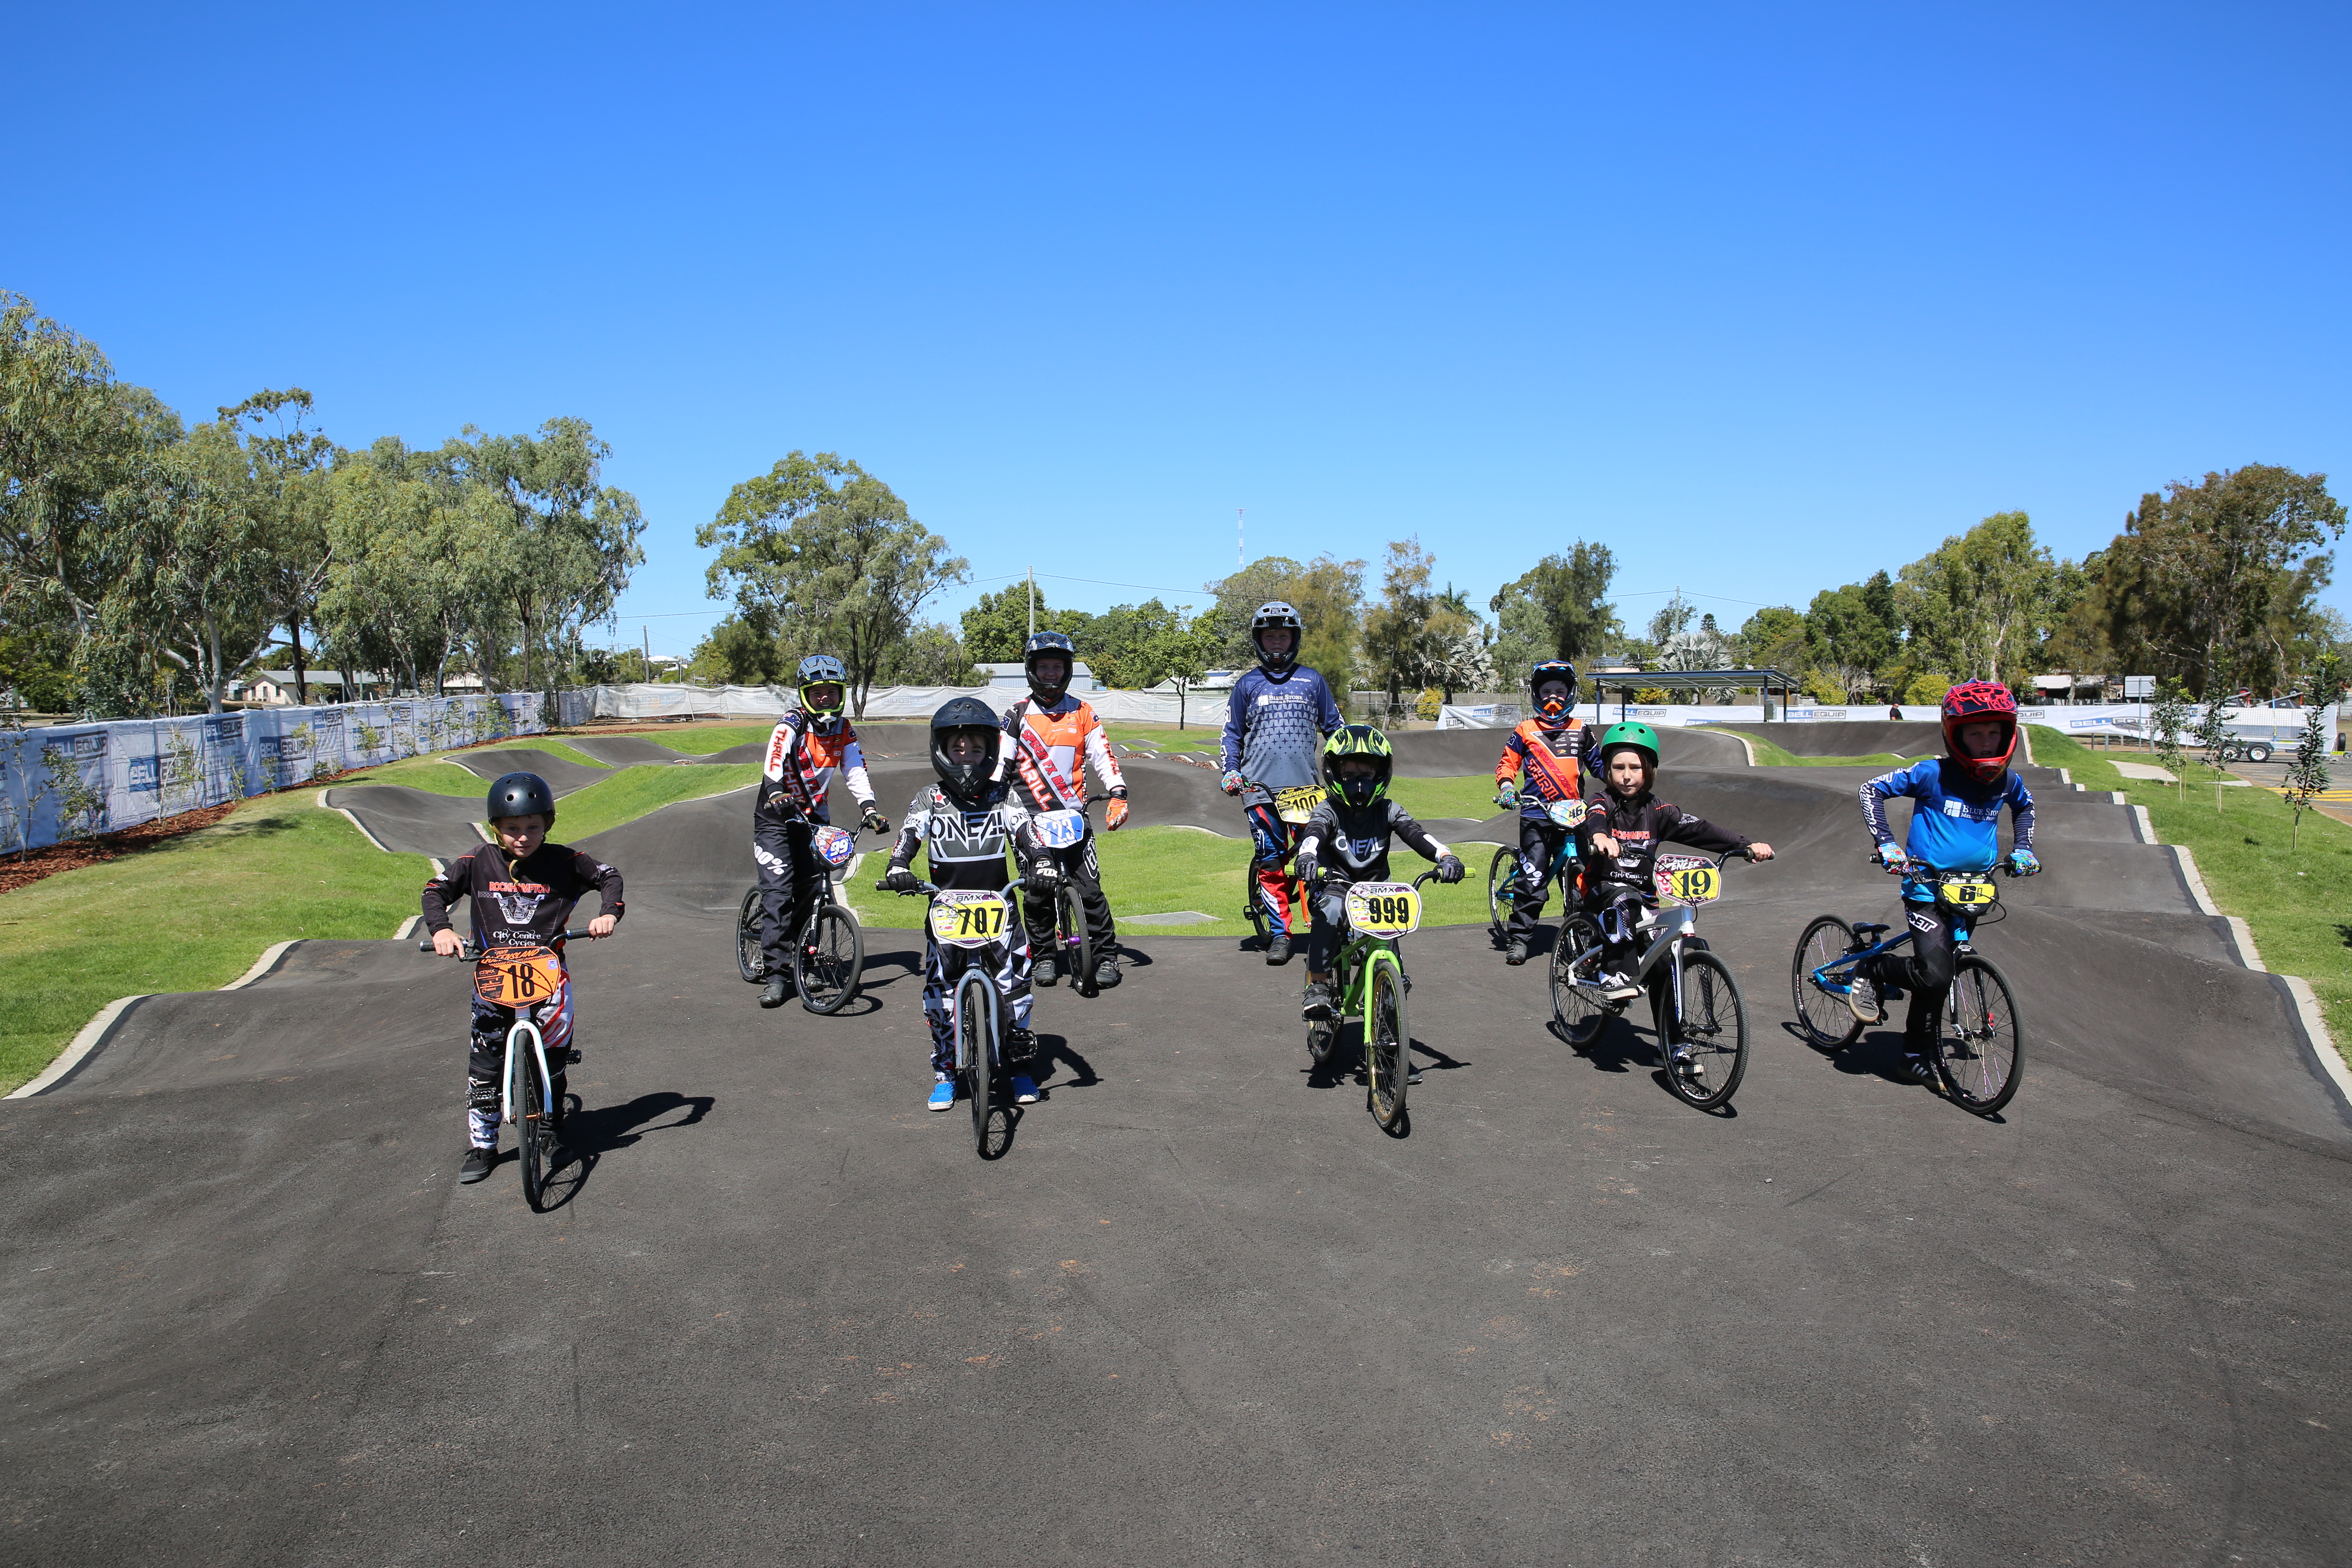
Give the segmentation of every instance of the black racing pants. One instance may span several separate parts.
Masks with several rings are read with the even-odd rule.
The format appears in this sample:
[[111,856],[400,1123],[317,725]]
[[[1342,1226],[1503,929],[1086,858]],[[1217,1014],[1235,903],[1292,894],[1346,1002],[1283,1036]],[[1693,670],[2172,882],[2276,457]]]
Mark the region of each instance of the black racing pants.
[[1906,1038],[1916,1041],[1932,1034],[1939,1009],[1947,997],[1953,976],[1955,942],[1950,916],[1947,910],[1933,902],[1907,901],[1902,906],[1913,941],[1910,957],[1891,957],[1881,961],[1886,980],[1908,988]]
[[793,972],[793,948],[824,891],[830,870],[814,850],[814,824],[807,820],[761,819],[754,821],[753,847],[761,902],[761,944],[768,976],[789,978]]
[[[1117,952],[1117,934],[1107,898],[1102,890],[1094,835],[1090,829],[1076,847],[1048,851],[1062,874],[1077,890],[1083,917],[1097,958]],[[1053,958],[1058,966],[1065,966],[1066,955],[1054,946],[1057,931],[1055,900],[1024,897],[1024,916],[1034,956]]]
[[[1544,818],[1520,818],[1521,879],[1506,931],[1509,940],[1525,941],[1532,934],[1548,899],[1549,879],[1556,862],[1566,847],[1571,832]],[[1575,870],[1570,866],[1567,872],[1572,882]]]

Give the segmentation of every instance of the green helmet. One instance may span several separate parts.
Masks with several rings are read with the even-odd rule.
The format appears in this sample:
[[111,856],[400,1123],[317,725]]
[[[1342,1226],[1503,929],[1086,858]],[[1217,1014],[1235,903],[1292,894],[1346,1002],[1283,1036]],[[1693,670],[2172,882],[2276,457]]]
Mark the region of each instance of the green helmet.
[[1659,744],[1655,731],[1647,724],[1635,721],[1623,721],[1611,726],[1601,738],[1600,750],[1604,764],[1614,748],[1621,746],[1631,746],[1642,755],[1647,766],[1653,770],[1659,766]]
[[[1360,809],[1384,796],[1393,768],[1393,750],[1388,739],[1379,729],[1366,724],[1349,724],[1338,729],[1327,739],[1323,750],[1322,774],[1328,796],[1335,802]],[[1349,756],[1371,759],[1375,771],[1370,778],[1351,779],[1343,784],[1336,765]]]

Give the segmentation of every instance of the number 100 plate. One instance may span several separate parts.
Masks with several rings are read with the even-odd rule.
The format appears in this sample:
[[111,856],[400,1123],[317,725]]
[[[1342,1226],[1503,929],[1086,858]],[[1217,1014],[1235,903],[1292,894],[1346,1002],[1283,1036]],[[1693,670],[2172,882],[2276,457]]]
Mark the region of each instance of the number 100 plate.
[[948,889],[935,895],[929,910],[929,929],[936,941],[951,945],[974,948],[993,944],[1003,938],[1008,908],[1005,899],[996,891]]
[[1411,884],[1396,882],[1366,882],[1350,885],[1345,896],[1345,911],[1351,929],[1359,934],[1387,938],[1406,935],[1417,930],[1421,916],[1421,897]]

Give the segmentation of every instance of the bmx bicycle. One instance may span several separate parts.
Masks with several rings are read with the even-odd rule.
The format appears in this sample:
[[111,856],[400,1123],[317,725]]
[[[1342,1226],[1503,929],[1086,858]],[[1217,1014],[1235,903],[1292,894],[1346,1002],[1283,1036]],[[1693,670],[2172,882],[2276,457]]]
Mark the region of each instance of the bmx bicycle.
[[[819,825],[813,835],[813,848],[827,870],[824,890],[814,902],[793,951],[793,980],[803,1006],[811,1013],[832,1016],[849,1005],[862,991],[864,948],[861,921],[841,895],[835,874],[854,858],[856,830]],[[736,929],[739,972],[745,982],[757,984],[767,979],[761,936],[761,890],[756,883],[742,897]]]
[[[1074,987],[1082,997],[1092,998],[1099,994],[1096,976],[1097,952],[1076,883],[1066,874],[1062,876],[1055,897],[1055,931],[1051,952],[1045,955],[1071,975]],[[1032,821],[1040,845],[1056,855],[1077,848],[1087,837],[1089,807],[1111,797],[1104,794],[1086,796],[1078,808],[1061,808],[1038,814]]]
[[[1010,1122],[992,1152],[992,1121],[998,1108],[1011,1103],[1002,1042],[1010,1025],[1009,1012],[996,980],[1011,961],[1007,937],[1022,919],[1017,879],[1000,889],[945,889],[925,880],[900,895],[929,898],[926,920],[932,937],[945,949],[950,1027],[954,1040],[954,1073],[970,1104],[975,1145],[982,1159],[997,1158],[1010,1142]],[[887,882],[877,881],[877,891],[890,891]]]
[[1337,1058],[1339,1036],[1346,1023],[1359,1021],[1365,1052],[1366,1107],[1384,1131],[1393,1131],[1404,1118],[1410,1068],[1411,1037],[1407,1013],[1408,983],[1396,943],[1417,929],[1421,920],[1420,887],[1438,875],[1431,869],[1411,882],[1370,881],[1349,884],[1343,900],[1350,934],[1336,959],[1333,979],[1334,1016],[1308,1023],[1308,1054],[1318,1068],[1330,1065]]
[[[1319,784],[1279,788],[1245,783],[1244,789],[1260,789],[1270,795],[1277,819],[1294,826],[1305,825],[1325,796],[1325,787]],[[1250,921],[1262,946],[1270,939],[1266,917],[1254,868],[1245,876],[1246,892],[1243,917]],[[1288,934],[1295,938],[1302,934],[1295,930]]]
[[[2024,1053],[2022,1033],[2011,988],[1999,969],[1972,947],[1975,930],[2006,916],[1989,868],[1966,873],[1933,873],[1915,860],[1901,863],[1906,877],[1925,877],[1951,925],[1954,945],[1954,973],[1929,1054],[1934,1072],[1951,1100],[1978,1116],[1990,1116],[2009,1103],[2019,1087]],[[1848,922],[1836,915],[1822,915],[1804,928],[1792,960],[1791,983],[1797,1015],[1808,1043],[1827,1053],[1840,1050],[1858,1037],[1865,1025],[1852,1012],[1849,996],[1874,984],[1857,967],[1865,960],[1901,951],[1914,940],[1907,927],[1892,939],[1883,937],[1891,925],[1881,922]]]
[[[1741,1082],[1749,1055],[1748,1025],[1742,995],[1728,968],[1696,931],[1696,910],[1722,896],[1722,868],[1737,849],[1718,857],[1661,854],[1652,866],[1660,908],[1644,910],[1634,933],[1649,942],[1626,982],[1648,988],[1664,1072],[1672,1093],[1696,1109],[1712,1110],[1728,1103]],[[1549,983],[1555,1016],[1570,1044],[1580,1047],[1596,1038],[1611,1019],[1622,1016],[1629,1000],[1612,1000],[1600,969],[1605,943],[1596,917],[1579,910],[1564,924],[1553,951]]]
[[[520,946],[482,948],[463,938],[457,957],[475,962],[474,991],[477,997],[509,1016],[499,1086],[500,1122],[516,1126],[525,1198],[531,1210],[541,1213],[546,1178],[555,1163],[562,1108],[554,1096],[554,1075],[541,1034],[527,1015],[561,993],[563,960],[553,948]],[[563,940],[595,940],[588,931],[563,931]],[[420,952],[434,953],[434,945],[429,938],[417,943]],[[565,1047],[556,1069],[570,1063],[572,1052]]]
[[[1510,846],[1498,847],[1490,864],[1488,881],[1490,934],[1498,949],[1507,943],[1508,924],[1516,900],[1527,891],[1544,896],[1551,880],[1559,879],[1570,911],[1580,902],[1581,868],[1571,837],[1552,861],[1540,886],[1531,881],[1522,851]],[[1554,826],[1571,832],[1582,823],[1590,809],[1583,800],[1562,800],[1545,804],[1545,816]],[[1502,796],[1496,795],[1496,804],[1503,805]]]

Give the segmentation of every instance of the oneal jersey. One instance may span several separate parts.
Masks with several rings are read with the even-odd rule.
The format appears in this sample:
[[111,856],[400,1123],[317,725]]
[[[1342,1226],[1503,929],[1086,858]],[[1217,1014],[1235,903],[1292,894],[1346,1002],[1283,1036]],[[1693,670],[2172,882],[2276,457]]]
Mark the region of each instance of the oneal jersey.
[[796,709],[787,713],[772,731],[763,763],[764,780],[754,795],[754,817],[806,818],[821,823],[830,821],[825,800],[834,775],[838,771],[861,804],[874,799],[861,749],[853,726],[845,718],[831,735],[814,732],[805,713]]
[[[1998,822],[2004,804],[2011,808],[2015,847],[2032,849],[2035,810],[2032,795],[2018,773],[2007,770],[1995,781],[1979,782],[1958,768],[1946,769],[1943,759],[1932,759],[1872,779],[1860,787],[1859,801],[1874,840],[1883,847],[1895,839],[1884,802],[1896,796],[1909,796],[1916,802],[1904,848],[1908,856],[1940,872],[1974,872],[1990,868],[2000,857]],[[1934,896],[1925,884],[1906,879],[1905,897],[1929,900]]]
[[1006,868],[1006,848],[1014,847],[1024,866],[1037,852],[1030,811],[1014,792],[998,784],[984,801],[970,806],[958,802],[936,784],[918,791],[908,808],[888,865],[895,868],[909,867],[919,848],[929,851],[929,880],[942,888],[997,889],[1020,874]]
[[1066,693],[1055,705],[1040,706],[1033,696],[1013,703],[1003,714],[999,777],[1016,781],[1016,790],[1033,809],[1038,811],[1080,807],[1086,796],[1080,762],[1090,764],[1106,789],[1124,787],[1123,776],[1098,721],[1088,704]]
[[1305,823],[1297,853],[1300,859],[1313,862],[1324,883],[1390,880],[1389,854],[1392,837],[1400,837],[1433,862],[1448,851],[1399,804],[1384,797],[1360,808],[1346,806],[1326,796]]
[[575,849],[548,842],[521,861],[509,861],[498,845],[483,845],[452,861],[446,871],[425,884],[421,914],[431,931],[452,929],[446,909],[461,898],[470,899],[473,937],[478,944],[488,946],[559,946],[572,910],[589,889],[599,891],[602,914],[623,914],[622,879],[617,869]]
[[1242,797],[1244,805],[1261,805],[1272,799],[1271,790],[1318,784],[1322,740],[1341,726],[1343,720],[1329,688],[1317,670],[1296,667],[1279,678],[1260,668],[1244,672],[1233,689],[1222,744],[1223,769],[1240,773],[1248,785]]

